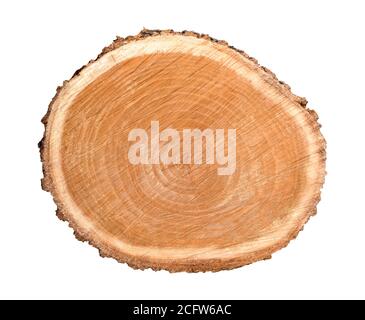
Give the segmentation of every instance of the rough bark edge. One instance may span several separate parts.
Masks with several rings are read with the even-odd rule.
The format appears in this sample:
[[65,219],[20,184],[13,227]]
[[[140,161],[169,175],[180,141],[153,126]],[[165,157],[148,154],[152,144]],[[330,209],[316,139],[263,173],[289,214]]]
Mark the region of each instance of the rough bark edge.
[[[135,269],[146,269],[150,268],[155,271],[162,270],[166,270],[170,272],[205,272],[210,271],[214,272],[233,269],[262,260],[266,260],[271,258],[273,253],[287,246],[291,240],[294,240],[302,230],[311,217],[317,213],[317,205],[320,200],[321,190],[323,186],[326,173],[325,169],[326,155],[326,142],[320,131],[321,126],[318,122],[318,116],[315,111],[307,108],[307,99],[292,93],[289,85],[278,79],[274,73],[265,67],[260,65],[256,59],[250,56],[243,51],[231,46],[225,41],[215,39],[206,34],[201,34],[191,31],[187,31],[177,32],[171,29],[165,30],[154,30],[143,28],[143,30],[137,35],[124,38],[117,36],[111,45],[104,48],[98,56],[77,70],[69,80],[65,80],[61,86],[57,87],[55,95],[49,104],[47,112],[41,121],[44,126],[44,134],[41,140],[38,144],[42,164],[43,176],[41,180],[41,186],[44,191],[50,192],[57,207],[56,211],[56,215],[60,220],[68,222],[69,226],[73,229],[75,238],[83,242],[87,242],[98,250],[101,257],[108,257],[113,258],[121,263],[125,263]],[[52,111],[52,106],[57,99],[64,86],[71,80],[79,75],[82,70],[99,59],[106,54],[128,43],[150,37],[167,34],[178,35],[191,36],[208,40],[234,50],[253,62],[256,67],[261,70],[264,79],[277,88],[285,95],[306,111],[318,140],[321,162],[319,167],[320,173],[318,191],[308,208],[306,213],[293,231],[283,240],[268,248],[260,250],[245,256],[228,259],[190,260],[186,261],[162,260],[151,259],[146,257],[136,257],[113,249],[105,246],[91,235],[83,231],[81,227],[76,224],[71,214],[64,209],[53,184],[51,175],[48,168],[47,127],[49,117]]]

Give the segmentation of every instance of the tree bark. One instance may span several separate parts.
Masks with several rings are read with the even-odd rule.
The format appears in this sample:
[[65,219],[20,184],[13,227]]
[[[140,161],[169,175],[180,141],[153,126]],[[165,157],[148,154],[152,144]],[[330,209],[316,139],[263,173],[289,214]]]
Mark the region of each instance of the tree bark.
[[[171,271],[215,271],[234,268],[271,257],[272,253],[284,247],[296,236],[316,210],[325,176],[325,141],[320,132],[317,114],[306,107],[308,101],[291,93],[289,86],[276,78],[273,73],[243,52],[205,35],[189,32],[144,30],[136,36],[117,39],[96,58],[80,69],[58,89],[43,120],[45,133],[40,145],[44,176],[42,183],[43,189],[52,193],[59,218],[68,221],[78,239],[89,243],[99,249],[100,254],[126,263],[135,268],[165,269]],[[201,152],[201,161],[184,160],[183,133],[186,129],[212,132],[215,145],[215,153],[209,162],[205,152],[209,138],[202,136],[202,149],[197,151],[192,139],[192,151]],[[143,164],[130,162],[131,132],[135,129],[145,129],[148,141],[148,158]],[[218,141],[218,133],[222,128],[227,139],[228,128],[235,130],[235,150],[234,169],[218,174],[225,163],[218,161],[218,145],[222,142],[225,155],[229,155],[228,140]],[[162,141],[161,134],[167,128],[175,130],[178,147],[171,163],[163,162],[161,155],[169,140]],[[156,159],[152,162],[153,140],[159,149]],[[155,141],[151,127],[158,123],[159,135]]]

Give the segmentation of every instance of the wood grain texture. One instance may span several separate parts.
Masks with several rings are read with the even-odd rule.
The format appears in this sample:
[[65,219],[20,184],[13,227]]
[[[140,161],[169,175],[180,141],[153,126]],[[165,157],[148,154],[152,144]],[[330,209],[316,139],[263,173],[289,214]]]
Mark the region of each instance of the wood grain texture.
[[[76,72],[72,78],[59,87],[46,115],[42,121],[45,125],[45,133],[40,145],[44,176],[42,183],[43,189],[51,192],[57,205],[57,216],[68,221],[78,239],[86,241],[98,248],[102,256],[112,257],[135,268],[165,269],[171,271],[215,271],[234,268],[271,257],[272,253],[285,246],[296,236],[310,217],[315,213],[325,175],[325,142],[321,134],[316,113],[306,107],[307,101],[291,93],[289,86],[277,79],[275,75],[243,52],[205,35],[189,32],[143,30],[138,36],[117,39],[94,60]],[[149,128],[153,120],[158,120],[161,128],[175,128],[179,133],[185,128],[235,128],[237,133],[236,169],[233,175],[217,175],[217,164],[156,164],[132,165],[128,160],[128,133],[134,128]]]

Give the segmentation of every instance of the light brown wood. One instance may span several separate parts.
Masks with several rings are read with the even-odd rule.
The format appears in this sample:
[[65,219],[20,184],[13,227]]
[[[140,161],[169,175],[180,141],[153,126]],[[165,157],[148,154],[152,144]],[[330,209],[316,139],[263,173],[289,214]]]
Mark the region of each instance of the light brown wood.
[[[43,120],[46,128],[44,138],[40,144],[44,171],[43,188],[51,192],[58,207],[58,216],[70,223],[78,239],[87,241],[100,250],[101,255],[112,257],[135,268],[166,269],[170,271],[215,271],[233,268],[268,258],[295,237],[309,218],[315,213],[325,175],[325,142],[320,132],[316,113],[306,108],[306,100],[292,94],[289,87],[276,79],[275,75],[244,53],[210,37],[190,32],[157,31],[143,30],[138,36],[117,40],[60,87]],[[153,121],[159,121],[160,131],[172,127],[179,133],[186,129],[236,129],[236,164],[234,172],[229,175],[218,175],[219,163],[208,163],[138,164],[132,164],[127,155],[132,145],[127,136],[135,128],[142,128],[149,132]]]

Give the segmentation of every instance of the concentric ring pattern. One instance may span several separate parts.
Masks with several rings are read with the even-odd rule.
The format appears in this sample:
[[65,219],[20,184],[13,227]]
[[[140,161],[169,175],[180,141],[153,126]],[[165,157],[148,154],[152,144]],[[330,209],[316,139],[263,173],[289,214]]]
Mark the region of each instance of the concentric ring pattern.
[[[109,255],[136,265],[157,267],[160,260],[162,267],[169,269],[196,270],[216,269],[203,262],[218,259],[220,253],[234,266],[254,261],[252,247],[259,242],[261,253],[267,249],[265,255],[270,254],[296,234],[315,209],[324,175],[324,143],[315,117],[289,94],[271,79],[260,74],[256,78],[236,71],[235,67],[241,63],[247,70],[255,68],[231,48],[214,44],[215,50],[233,56],[232,61],[226,63],[207,54],[199,54],[199,50],[213,50],[209,40],[198,41],[203,48],[196,51],[161,50],[151,47],[143,54],[133,55],[118,60],[110,53],[107,66],[91,82],[68,84],[63,93],[68,102],[56,101],[57,107],[51,111],[48,144],[57,143],[57,148],[48,146],[47,155],[50,164],[46,171],[51,177],[56,199],[68,220],[84,237]],[[160,131],[174,127],[180,134],[185,129],[236,129],[236,171],[231,175],[217,175],[218,164],[130,164],[128,153],[131,143],[127,136],[132,129],[141,128],[149,132],[153,121],[159,121]],[[82,226],[79,218],[72,214],[71,206],[77,207],[78,216],[88,223]],[[59,129],[55,128],[57,113],[62,115]],[[179,35],[179,45],[184,46],[183,41],[192,37]],[[298,223],[293,229],[289,226],[295,219]],[[119,245],[106,245],[110,239]],[[87,67],[80,77],[88,75]],[[132,259],[134,250],[139,253]],[[152,247],[155,253],[148,255]],[[165,142],[160,142],[161,149]]]

